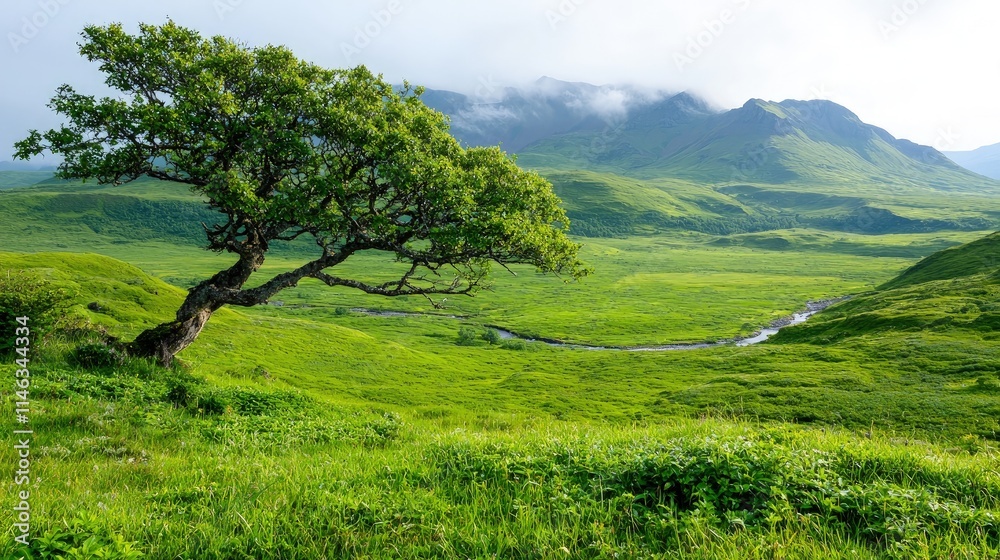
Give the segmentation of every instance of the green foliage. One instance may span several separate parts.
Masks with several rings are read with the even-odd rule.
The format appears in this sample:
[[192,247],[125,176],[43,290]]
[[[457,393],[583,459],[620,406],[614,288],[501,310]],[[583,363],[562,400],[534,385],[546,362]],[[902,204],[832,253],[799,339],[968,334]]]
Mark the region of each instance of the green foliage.
[[[288,48],[271,45],[253,48],[222,37],[205,38],[170,21],[160,26],[141,24],[138,35],[127,34],[121,24],[89,25],[83,29],[80,55],[98,64],[107,84],[121,95],[101,98],[77,93],[71,85],[60,86],[48,106],[70,121],[57,129],[33,131],[16,144],[16,158],[27,159],[48,152],[61,156],[58,179],[96,179],[99,184],[123,184],[145,177],[188,185],[218,218],[204,227],[210,250],[238,255],[238,261],[193,287],[174,322],[145,330],[128,346],[131,354],[157,357],[165,366],[200,334],[203,323],[223,305],[255,306],[306,278],[381,296],[472,294],[482,288],[493,264],[527,264],[539,271],[578,279],[591,272],[577,256],[579,246],[568,239],[569,222],[550,184],[536,173],[522,170],[500,148],[463,147],[449,134],[447,119],[421,102],[422,87],[397,89],[362,66],[346,70],[330,70],[299,60]],[[371,283],[324,272],[365,251],[382,251],[408,267],[393,282]],[[314,259],[245,289],[274,243],[313,238]],[[97,203],[135,210],[128,198],[98,198]],[[121,221],[141,221],[141,213],[116,216]],[[49,199],[51,203],[73,203],[74,195]]]
[[459,328],[456,343],[460,346],[472,346],[477,345],[482,338],[482,331],[478,328],[467,326],[463,326]]
[[481,337],[485,341],[490,345],[498,345],[503,341],[502,337],[497,329],[489,328],[484,328]]
[[983,391],[995,391],[1000,392],[1000,377],[996,376],[981,376],[976,379],[976,387]]
[[[186,184],[229,219],[208,228],[209,248],[246,254],[264,251],[268,241],[312,235],[328,255],[313,262],[315,270],[297,271],[297,279],[336,265],[357,251],[374,249],[390,252],[413,267],[396,288],[399,293],[456,292],[473,288],[489,270],[487,262],[530,264],[543,271],[579,276],[587,272],[576,257],[577,246],[564,237],[569,224],[549,184],[536,174],[523,171],[496,148],[462,148],[448,133],[446,119],[419,101],[420,89],[398,91],[363,67],[332,71],[298,60],[287,48],[270,45],[252,49],[218,36],[207,40],[194,31],[169,22],[161,26],[141,25],[139,35],[128,35],[120,24],[85,27],[79,52],[88,59],[99,63],[109,85],[127,95],[127,101],[76,94],[71,86],[60,87],[49,106],[70,120],[70,125],[42,133],[34,130],[17,145],[18,157],[26,158],[47,151],[63,155],[59,178],[96,178],[99,183],[127,182],[145,176]],[[435,272],[447,267],[458,271],[455,283],[419,285],[417,271]],[[241,239],[248,223],[263,243]],[[282,165],[260,168],[260,157]],[[368,291],[393,292],[387,287],[363,286]],[[340,281],[333,284],[358,287],[356,283]],[[286,286],[275,279],[273,291]],[[265,301],[273,292],[253,297]]]
[[79,367],[91,369],[98,368],[108,368],[121,365],[125,358],[124,354],[119,350],[113,347],[103,343],[85,343],[74,348],[68,356],[67,361],[71,364]]
[[500,345],[502,349],[517,351],[525,351],[532,347],[524,340],[516,339],[511,340],[506,340],[502,341]]
[[109,532],[98,516],[85,513],[81,513],[64,523],[61,528],[53,529],[31,540],[31,546],[27,548],[0,543],[0,553],[4,553],[6,558],[29,560],[58,559],[63,560],[136,560],[148,557],[143,553],[139,543],[128,541],[120,535]]
[[197,380],[192,378],[184,379],[174,377],[167,380],[167,389],[164,400],[173,406],[182,408],[190,406],[194,402]]
[[[7,355],[15,347],[15,329],[26,326],[31,330],[29,340],[36,343],[50,331],[69,305],[70,295],[38,275],[23,270],[15,271],[7,270],[0,271],[0,334],[0,355]],[[27,326],[16,321],[18,317],[28,317]]]
[[[643,544],[659,551],[684,548],[684,534],[703,524],[722,535],[741,530],[759,531],[794,524],[802,518],[895,556],[918,552],[928,539],[941,538],[954,528],[966,535],[982,535],[992,548],[1000,544],[1000,505],[992,495],[996,480],[972,494],[939,472],[937,467],[888,450],[874,452],[853,442],[834,450],[802,447],[792,432],[763,430],[757,436],[682,436],[673,440],[632,438],[606,442],[585,437],[515,442],[510,440],[453,438],[431,450],[431,456],[442,471],[443,478],[457,488],[467,484],[486,488],[486,492],[546,508],[545,515],[558,519],[610,508],[616,530],[649,541]],[[534,487],[530,501],[519,494],[524,487]],[[875,461],[871,469],[858,469],[858,461]],[[967,502],[974,495],[982,500]]]

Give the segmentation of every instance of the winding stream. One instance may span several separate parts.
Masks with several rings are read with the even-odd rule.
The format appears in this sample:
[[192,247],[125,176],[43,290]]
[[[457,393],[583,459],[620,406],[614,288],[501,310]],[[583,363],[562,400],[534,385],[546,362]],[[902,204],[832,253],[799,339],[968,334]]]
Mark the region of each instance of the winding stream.
[[[503,340],[523,340],[527,342],[539,342],[555,347],[600,351],[659,352],[693,350],[733,345],[740,347],[744,347],[764,342],[785,327],[801,324],[817,313],[836,303],[847,300],[850,296],[806,303],[806,310],[775,321],[752,336],[709,343],[674,344],[654,346],[598,346],[570,343],[552,339],[528,337],[495,325],[483,325],[487,328],[496,330]],[[361,308],[351,308],[352,312],[375,317],[440,317],[458,320],[468,319],[470,317],[454,315],[442,315],[393,311],[380,311]]]

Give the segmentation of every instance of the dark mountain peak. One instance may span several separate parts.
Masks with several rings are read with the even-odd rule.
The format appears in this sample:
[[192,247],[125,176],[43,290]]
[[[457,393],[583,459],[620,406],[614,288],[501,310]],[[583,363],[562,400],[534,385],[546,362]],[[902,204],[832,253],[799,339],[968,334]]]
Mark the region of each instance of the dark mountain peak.
[[760,99],[750,99],[740,108],[732,110],[727,114],[736,122],[749,127],[761,134],[784,134],[789,132],[788,115],[784,109],[778,104]]
[[710,114],[718,113],[704,100],[686,91],[671,96],[666,100],[666,104],[679,110],[695,113]]
[[858,116],[845,107],[832,101],[822,99],[804,100],[787,99],[783,101],[775,104],[798,116],[801,120],[816,119],[844,119],[860,123],[862,122]]
[[637,130],[660,128],[669,128],[689,123],[696,119],[718,113],[707,104],[707,102],[687,92],[682,92],[638,108],[631,113],[627,127],[628,129]]
[[535,96],[539,96],[547,98],[564,99],[570,99],[582,96],[591,95],[601,90],[614,89],[607,86],[597,86],[581,82],[569,82],[556,79],[547,76],[543,76],[522,91],[515,88],[509,88],[511,93],[515,92],[519,95],[528,97]]

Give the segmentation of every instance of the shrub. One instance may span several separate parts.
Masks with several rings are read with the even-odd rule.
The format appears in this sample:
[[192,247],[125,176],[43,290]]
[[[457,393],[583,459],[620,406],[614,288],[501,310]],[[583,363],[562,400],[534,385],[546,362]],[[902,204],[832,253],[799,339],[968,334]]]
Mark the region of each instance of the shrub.
[[480,332],[478,329],[471,327],[460,327],[459,332],[458,330],[457,344],[461,346],[474,346],[480,338]]
[[67,359],[70,364],[80,367],[87,368],[94,368],[113,367],[121,365],[124,360],[123,354],[117,349],[102,343],[85,343],[79,345],[72,350]]
[[976,379],[976,388],[983,391],[1000,391],[1000,378],[998,378],[987,376],[981,376]]
[[198,395],[196,406],[199,411],[207,415],[219,415],[225,413],[230,404],[229,395],[221,390],[209,390]]
[[168,381],[167,390],[165,397],[166,401],[176,407],[181,408],[187,407],[193,401],[194,391],[191,381],[179,379],[172,379]]
[[500,345],[503,339],[498,330],[493,328],[489,328],[484,331],[481,338],[491,345]]
[[31,318],[28,324],[31,334],[31,340],[36,342],[41,337],[49,333],[68,307],[71,298],[66,292],[51,285],[51,283],[27,271],[10,272],[0,273],[0,355],[9,353],[14,347],[15,329],[21,325],[17,323],[17,318],[23,316]]
[[523,340],[517,339],[510,340],[506,340],[501,343],[501,348],[509,350],[519,351],[523,351],[528,350],[529,347],[527,342]]
[[63,527],[54,528],[31,540],[31,547],[11,546],[5,542],[0,548],[4,558],[23,558],[27,559],[40,558],[96,558],[112,560],[137,560],[146,556],[140,551],[138,543],[128,541],[121,536],[112,532],[96,517],[81,514],[72,520],[63,522]]

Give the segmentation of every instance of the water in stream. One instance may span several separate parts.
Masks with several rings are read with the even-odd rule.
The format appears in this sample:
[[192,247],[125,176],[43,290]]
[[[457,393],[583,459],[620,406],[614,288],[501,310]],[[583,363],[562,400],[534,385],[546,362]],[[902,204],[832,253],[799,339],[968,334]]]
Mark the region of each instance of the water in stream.
[[[637,352],[660,352],[705,349],[720,346],[733,345],[743,347],[761,343],[765,341],[785,327],[796,325],[806,322],[809,318],[830,306],[848,298],[837,299],[814,302],[808,302],[806,310],[775,322],[770,326],[763,329],[752,337],[708,343],[676,344],[656,346],[618,347],[584,345],[551,340],[529,338],[497,326],[487,325],[487,327],[496,330],[503,340],[524,340],[528,342],[539,342],[556,347],[586,350],[611,350]],[[466,317],[451,315],[433,315],[392,311],[380,311],[355,308],[350,311],[366,315],[381,317],[443,317],[453,319],[466,319]]]

